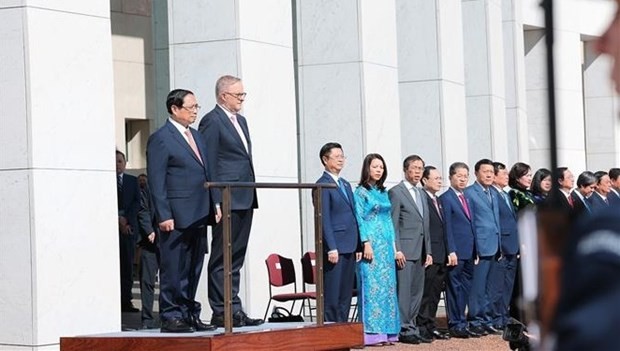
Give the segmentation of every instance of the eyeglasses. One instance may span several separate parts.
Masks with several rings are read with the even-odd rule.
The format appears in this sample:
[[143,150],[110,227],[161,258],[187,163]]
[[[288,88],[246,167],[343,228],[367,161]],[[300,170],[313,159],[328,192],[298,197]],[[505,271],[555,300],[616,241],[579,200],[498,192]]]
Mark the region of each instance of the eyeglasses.
[[338,155],[336,156],[329,156],[329,158],[339,160],[346,160],[346,156],[342,155]]
[[201,109],[201,106],[197,104],[196,105],[190,106],[182,106],[182,108],[183,108],[191,112],[191,111],[195,110],[197,111]]
[[245,98],[247,95],[248,94],[244,92],[242,93],[232,93],[226,92],[224,93],[233,96],[238,99],[241,100],[245,99]]

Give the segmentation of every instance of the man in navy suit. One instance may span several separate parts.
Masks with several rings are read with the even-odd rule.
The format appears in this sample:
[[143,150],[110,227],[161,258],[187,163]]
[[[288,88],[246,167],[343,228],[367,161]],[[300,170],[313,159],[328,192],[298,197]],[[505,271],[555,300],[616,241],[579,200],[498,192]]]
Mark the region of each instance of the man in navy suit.
[[140,206],[140,191],[138,185],[137,178],[131,175],[125,173],[126,163],[125,155],[117,149],[116,157],[117,191],[119,231],[120,272],[121,280],[121,308],[122,312],[139,312],[132,304],[133,266],[136,244],[136,234],[138,231],[138,213]]
[[319,156],[325,170],[323,174],[316,183],[336,184],[339,188],[327,188],[322,190],[322,220],[324,251],[324,321],[339,322],[346,322],[348,318],[352,296],[355,273],[356,252],[361,252],[359,232],[354,209],[354,199],[350,183],[339,175],[344,166],[345,158],[341,145],[330,141],[321,148]]
[[[206,143],[207,153],[214,182],[256,182],[252,156],[252,144],[246,119],[240,113],[246,95],[242,82],[239,78],[231,76],[221,76],[216,83],[216,106],[202,118],[199,128]],[[264,320],[249,318],[243,310],[241,301],[238,295],[240,283],[240,271],[244,263],[252,222],[254,209],[258,207],[256,188],[238,188],[232,190],[231,210],[232,264],[232,293],[233,327],[253,326],[262,324]],[[211,323],[219,327],[224,327],[224,274],[223,251],[223,223],[214,227],[208,269],[208,299],[213,312]],[[216,201],[216,206],[220,207],[220,201]]]
[[466,197],[471,201],[473,216],[472,215],[475,236],[476,250],[478,262],[474,267],[472,285],[469,300],[468,317],[470,330],[481,335],[500,333],[493,327],[491,317],[497,312],[493,310],[492,298],[499,293],[500,286],[497,280],[497,275],[500,244],[499,232],[500,230],[498,204],[497,195],[491,191],[494,178],[494,171],[493,162],[488,159],[481,159],[474,166],[476,181],[464,191]]
[[612,200],[608,198],[611,191],[611,182],[608,173],[604,171],[598,171],[594,173],[596,180],[596,188],[592,195],[587,199],[593,214],[601,211],[610,206]]
[[493,327],[499,330],[504,329],[510,320],[509,307],[516,277],[517,267],[517,255],[519,251],[519,243],[517,217],[509,196],[504,190],[508,185],[508,171],[505,165],[499,162],[493,162],[495,176],[491,190],[496,194],[498,200],[499,214],[499,223],[501,236],[500,243],[500,248],[501,254],[498,261],[497,277],[491,278],[500,281],[500,288],[492,298],[491,303],[495,305],[492,309],[495,313],[492,317],[492,321]]
[[463,191],[467,185],[469,174],[469,167],[463,162],[454,162],[449,169],[450,188],[440,196],[440,202],[444,210],[445,217],[444,221],[448,255],[448,265],[447,302],[447,310],[449,330],[451,336],[459,338],[479,337],[479,334],[469,330],[465,316],[465,312],[471,288],[473,274],[475,245],[474,236],[474,228],[472,224],[473,215],[470,202],[464,195]]
[[[161,234],[159,238],[160,252],[160,317],[162,324],[161,332],[187,332],[212,330],[216,328],[200,321],[201,304],[195,300],[195,297],[207,247],[206,226],[211,205],[212,197],[219,198],[217,190],[210,191],[203,186],[211,178],[207,154],[201,135],[189,125],[195,121],[199,107],[192,91],[177,89],[169,93],[165,104],[170,116],[164,125],[150,136],[147,146],[147,155],[148,183],[151,194],[155,215]],[[218,210],[214,219],[218,222],[222,214]]]
[[609,196],[610,202],[613,206],[620,207],[620,168],[611,168],[608,174],[611,182],[611,186]]

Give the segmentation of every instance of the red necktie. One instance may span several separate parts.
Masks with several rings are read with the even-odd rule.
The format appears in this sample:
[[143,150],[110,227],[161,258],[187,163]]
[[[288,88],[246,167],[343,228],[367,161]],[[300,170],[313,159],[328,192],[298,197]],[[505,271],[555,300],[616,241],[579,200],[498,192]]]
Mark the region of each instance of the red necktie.
[[571,208],[574,208],[574,202],[572,196],[569,195],[567,198],[569,204]]
[[465,198],[463,195],[464,194],[458,194],[459,199],[462,205],[466,215],[468,219],[471,219],[470,211]]

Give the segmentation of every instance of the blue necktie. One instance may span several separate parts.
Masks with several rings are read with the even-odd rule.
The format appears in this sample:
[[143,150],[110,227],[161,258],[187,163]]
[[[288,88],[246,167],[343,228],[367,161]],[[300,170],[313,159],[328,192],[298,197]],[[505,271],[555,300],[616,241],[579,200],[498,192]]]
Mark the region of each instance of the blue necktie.
[[349,198],[347,194],[346,189],[344,182],[342,178],[338,178],[338,183],[340,191],[342,192],[346,200],[349,201]]

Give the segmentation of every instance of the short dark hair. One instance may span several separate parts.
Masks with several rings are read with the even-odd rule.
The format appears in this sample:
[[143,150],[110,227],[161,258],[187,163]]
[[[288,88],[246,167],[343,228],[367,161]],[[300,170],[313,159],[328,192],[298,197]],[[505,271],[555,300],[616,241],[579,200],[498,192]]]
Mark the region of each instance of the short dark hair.
[[333,142],[329,142],[322,146],[322,147],[319,154],[320,158],[322,164],[325,165],[325,161],[323,159],[324,156],[328,156],[330,153],[332,149],[341,149],[342,151],[342,147],[339,143]]
[[494,170],[494,174],[496,175],[498,174],[500,170],[506,170],[506,166],[503,163],[499,162],[494,162],[492,163]]
[[194,95],[193,92],[185,89],[176,89],[169,92],[166,99],[166,107],[169,114],[172,114],[172,106],[182,107],[183,105],[185,96],[190,95]]
[[554,174],[554,179],[556,179],[559,181],[563,181],[564,179],[564,173],[569,169],[566,167],[559,167],[555,169]]
[[436,169],[437,168],[431,165],[427,165],[429,166],[425,166],[420,183],[421,181],[423,187],[425,184],[425,180],[427,180],[429,178],[430,174],[431,171]]
[[424,161],[420,156],[416,155],[410,155],[406,157],[403,162],[403,171],[406,171],[411,163],[417,161],[421,161],[423,165],[423,167],[425,166],[425,162]]
[[610,178],[615,181],[619,176],[620,178],[620,168],[611,168],[608,173]]
[[518,183],[518,179],[526,175],[532,168],[527,164],[522,162],[516,162],[511,168],[509,172],[509,187],[517,189],[526,190]]
[[477,162],[476,163],[474,167],[475,172],[478,172],[479,170],[482,165],[489,165],[493,167],[494,167],[493,163],[494,162],[490,160],[485,158],[486,159],[482,159]]
[[577,182],[577,186],[580,188],[587,186],[589,186],[594,184],[598,181],[597,180],[595,176],[593,172],[588,171],[583,171],[578,177]]
[[137,176],[139,177],[143,177],[141,176],[146,177],[148,176],[144,173],[142,173]]
[[594,173],[594,178],[595,176],[597,185],[600,184],[601,181],[604,176],[608,175],[608,173],[604,171],[598,171]]
[[544,194],[544,193],[541,186],[542,180],[546,178],[552,176],[551,171],[545,168],[539,168],[535,173],[532,180],[531,191],[534,194]]
[[382,177],[378,180],[376,184],[377,188],[381,191],[385,191],[384,183],[387,177],[387,167],[385,162],[383,158],[380,154],[376,153],[371,153],[366,156],[363,163],[359,185],[367,189],[371,189],[371,185],[369,184],[370,176],[370,166],[373,160],[378,159],[383,163],[384,171]]
[[469,173],[469,168],[467,164],[463,162],[455,162],[451,164],[449,168],[449,177],[450,177],[456,174],[457,170],[463,168],[467,170]]
[[120,155],[124,158],[122,159],[126,161],[126,157],[124,153],[119,150],[116,150],[116,155]]

